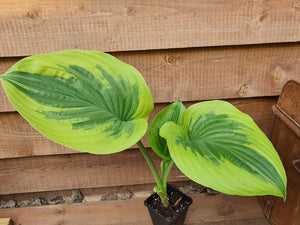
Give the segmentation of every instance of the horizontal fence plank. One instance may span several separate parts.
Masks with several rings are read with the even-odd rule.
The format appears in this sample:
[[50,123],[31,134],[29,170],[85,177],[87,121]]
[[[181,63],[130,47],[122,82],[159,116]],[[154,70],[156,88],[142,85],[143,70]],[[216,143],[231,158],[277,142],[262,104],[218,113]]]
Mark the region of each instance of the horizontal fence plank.
[[[265,96],[278,96],[283,86],[287,80],[292,79],[300,80],[300,43],[293,44],[261,45],[253,46],[208,48],[180,49],[156,51],[130,52],[123,52],[113,53],[114,56],[136,67],[143,75],[148,85],[156,103],[171,102],[180,99],[184,101],[194,101],[212,99],[222,99],[252,97]],[[9,102],[0,84],[0,111],[16,111]],[[14,63],[21,58],[0,58],[0,74],[4,72]]]
[[[109,155],[75,154],[66,155],[46,156],[32,157],[12,159],[2,159],[0,163],[0,174],[1,178],[0,195],[22,193],[35,192],[89,188],[117,186],[154,183],[155,181],[150,169],[143,156],[136,148],[131,150]],[[185,181],[187,179],[175,166],[169,175],[169,181]],[[157,167],[159,166],[161,159],[149,150],[150,155]]]
[[276,0],[262,1],[240,0],[234,1],[212,0],[208,1],[202,0],[191,0],[165,1],[155,0],[151,1],[143,0],[120,1],[115,0],[96,2],[92,0],[83,1],[77,0],[65,1],[61,0],[57,1],[18,1],[12,2],[7,0],[0,3],[0,56],[20,56],[37,54],[66,49],[78,49],[109,51],[119,51],[157,49],[178,48],[210,46],[237,45],[282,42],[293,42],[300,41],[299,23],[300,19],[299,2],[295,0]]
[[[64,147],[49,140],[43,136],[37,131],[30,126],[28,122],[23,119],[17,112],[7,112],[5,113],[0,113],[0,158],[12,158],[32,156],[77,153],[77,151]],[[276,102],[278,98],[272,97],[267,98],[263,98],[237,99],[229,101],[242,111],[249,114],[266,134],[268,136],[270,135],[273,121],[273,114],[271,108]],[[160,104],[155,104],[154,112],[151,115],[149,122],[151,122],[156,114],[169,104],[162,103]],[[150,146],[145,137],[142,140],[148,148]],[[194,102],[184,102],[185,106],[188,107]],[[132,147],[136,149],[136,146]]]
[[[117,201],[95,202],[58,205],[26,208],[0,209],[0,217],[11,216],[15,224],[30,225],[52,225],[56,224],[73,225],[121,225],[138,225],[143,224],[148,225],[152,224],[147,208],[143,206],[144,197],[123,201]],[[221,194],[213,196],[208,196],[204,194],[192,194],[193,202],[189,209],[185,223],[187,225],[238,225],[268,225],[267,219],[264,216],[256,198],[254,197],[228,196]]]

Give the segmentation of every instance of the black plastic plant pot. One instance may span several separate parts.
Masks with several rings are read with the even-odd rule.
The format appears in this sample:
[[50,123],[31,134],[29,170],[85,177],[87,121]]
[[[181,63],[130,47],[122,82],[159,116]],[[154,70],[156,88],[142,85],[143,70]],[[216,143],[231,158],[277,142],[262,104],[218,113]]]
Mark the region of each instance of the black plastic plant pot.
[[168,184],[167,189],[169,203],[169,207],[162,207],[160,198],[157,193],[154,193],[149,197],[145,200],[144,205],[148,208],[153,224],[154,225],[183,225],[189,207],[193,201],[191,198],[172,186]]

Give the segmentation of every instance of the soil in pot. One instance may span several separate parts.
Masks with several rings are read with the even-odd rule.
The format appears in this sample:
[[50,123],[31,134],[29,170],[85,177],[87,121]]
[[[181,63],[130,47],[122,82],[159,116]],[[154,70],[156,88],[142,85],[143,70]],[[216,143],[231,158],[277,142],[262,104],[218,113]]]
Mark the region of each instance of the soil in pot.
[[184,222],[188,208],[193,202],[191,198],[172,186],[168,184],[168,189],[167,194],[168,192],[169,206],[167,207],[163,207],[160,200],[159,196],[155,193],[145,200],[145,206],[147,206],[153,223],[155,225],[182,225]]

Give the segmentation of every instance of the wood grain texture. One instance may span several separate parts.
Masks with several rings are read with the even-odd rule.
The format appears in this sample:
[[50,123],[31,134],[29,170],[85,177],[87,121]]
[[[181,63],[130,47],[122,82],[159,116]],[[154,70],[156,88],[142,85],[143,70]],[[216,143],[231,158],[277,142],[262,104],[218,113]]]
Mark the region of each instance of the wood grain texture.
[[[7,112],[5,113],[0,113],[0,159],[7,158],[12,158],[33,156],[77,153],[77,151],[64,147],[49,140],[43,136],[36,130],[16,112]],[[240,99],[231,100],[229,101],[242,111],[249,114],[253,118],[260,128],[264,131],[267,136],[271,135],[271,131],[273,120],[273,114],[271,108],[276,102],[278,98],[272,97],[267,98],[262,98]],[[149,120],[149,124],[152,121],[155,115],[169,104],[155,104],[155,108]],[[145,145],[149,148],[149,144],[145,136],[142,140]],[[185,106],[188,107],[194,102],[184,102]],[[137,148],[135,145],[131,148]]]
[[[138,225],[143,224],[148,225],[152,224],[151,220],[146,208],[143,205],[144,198],[139,198],[125,201],[116,201],[96,202],[60,205],[12,209],[6,209],[0,210],[0,216],[5,216],[10,215],[16,224],[29,225],[57,225],[61,224],[68,225],[119,225]],[[198,195],[190,195],[195,200],[189,209],[185,223],[187,225],[198,225],[202,224],[209,225],[250,225],[250,220],[253,225],[267,225],[269,224],[265,218],[259,205],[255,197],[248,197],[228,196],[220,194],[215,196],[209,196],[202,194]]]
[[[277,105],[281,110],[282,111],[284,111],[286,117],[287,116],[294,124],[296,123],[300,124],[300,103],[299,99],[300,87],[300,81],[296,82],[297,81],[289,81],[284,87],[279,99]],[[298,131],[293,131],[297,134],[298,132],[298,137],[300,137],[300,130]]]
[[20,56],[44,53],[58,50],[75,48],[91,50],[112,51],[178,48],[206,46],[240,45],[249,44],[283,42],[295,42],[300,40],[299,22],[300,18],[299,2],[295,0],[271,0],[267,1],[257,0],[253,1],[247,0],[226,1],[220,0],[193,0],[189,1],[181,0],[175,2],[156,0],[151,1],[141,0],[132,0],[122,1],[114,0],[97,2],[92,0],[83,1],[79,0],[62,1],[52,1],[48,0],[42,1],[14,1],[12,6],[12,1],[6,0],[0,2],[0,56]]
[[[108,155],[76,154],[64,155],[32,157],[12,159],[2,159],[0,163],[0,170],[1,180],[6,181],[0,184],[0,195],[22,193],[61,190],[65,190],[81,188],[91,188],[117,186],[140,184],[155,183],[154,178],[142,154],[137,149],[133,149],[124,152]],[[175,167],[174,167],[169,177],[169,181],[183,181],[188,179]],[[157,167],[160,165],[161,159],[150,150],[149,153]]]
[[[279,225],[284,225],[288,224],[295,225],[299,224],[300,218],[299,210],[300,204],[300,194],[299,190],[300,184],[300,173],[298,168],[295,163],[300,159],[300,127],[295,124],[300,122],[298,115],[298,120],[293,122],[285,116],[290,114],[288,114],[280,112],[275,113],[276,117],[274,124],[271,140],[279,155],[285,169],[287,178],[287,197],[285,201],[279,198],[272,196],[264,196],[263,200],[264,200],[263,208],[267,218],[274,224]],[[277,104],[284,107],[285,112],[299,114],[300,112],[296,110],[300,104],[299,91],[300,85],[290,83],[289,87],[292,89],[285,88],[283,94]],[[294,100],[294,104],[290,104],[290,98],[297,96]]]
[[[293,44],[282,44],[250,46],[207,48],[183,49],[166,50],[158,51],[126,52],[113,53],[114,56],[136,67],[143,75],[148,85],[156,103],[171,102],[180,99],[184,101],[195,101],[211,99],[220,99],[239,98],[265,96],[278,96],[284,84],[290,79],[300,80],[300,43]],[[0,111],[16,111],[9,102],[0,84]],[[5,72],[13,63],[18,61],[21,58],[0,58],[0,74]]]

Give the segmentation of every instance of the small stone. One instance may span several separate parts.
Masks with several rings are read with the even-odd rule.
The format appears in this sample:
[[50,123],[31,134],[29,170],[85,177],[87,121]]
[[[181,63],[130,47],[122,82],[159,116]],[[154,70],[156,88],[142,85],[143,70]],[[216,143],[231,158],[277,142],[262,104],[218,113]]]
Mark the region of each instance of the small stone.
[[16,204],[16,201],[14,200],[9,200],[6,205],[7,205],[7,208],[15,208]]
[[42,198],[40,198],[42,206],[43,205],[49,205],[49,203],[47,202],[48,201]]
[[18,207],[22,208],[23,207],[27,207],[31,206],[31,201],[27,200],[22,200],[24,201],[19,201],[17,204]]
[[132,198],[133,194],[132,192],[128,191],[127,192],[119,194],[118,197],[118,199],[123,200],[127,200]]
[[71,198],[73,203],[78,203],[82,202],[84,197],[80,190],[78,189],[76,190],[72,190],[72,193]]
[[70,197],[64,197],[65,203],[65,204],[69,204],[73,203],[73,199]]
[[5,202],[7,201],[1,201],[0,206],[1,209],[10,208],[15,208],[16,206],[16,201],[14,200],[8,200],[10,201]]
[[87,202],[91,202],[100,201],[101,200],[101,196],[99,195],[91,195],[87,196],[84,196],[84,200],[82,201]]
[[219,192],[213,189],[209,188],[207,188],[207,193],[210,194],[214,195],[219,194]]
[[56,196],[50,199],[49,204],[51,204],[54,205],[52,204],[58,205],[56,204],[61,204],[65,203],[65,201],[62,196]]
[[135,192],[132,197],[133,198],[146,198],[150,196],[153,192],[151,191],[142,191],[138,192]]
[[5,207],[6,201],[1,201],[0,204],[0,209],[3,209]]
[[30,198],[31,206],[41,206],[42,205],[41,200],[40,198],[32,198],[31,200]]
[[118,199],[118,195],[114,194],[107,194],[109,195],[104,195],[101,197],[101,201],[105,201],[116,200]]
[[182,187],[179,187],[179,190],[186,194],[189,194],[200,193],[204,192],[205,188],[204,187],[199,185],[189,184],[190,185],[186,185]]

